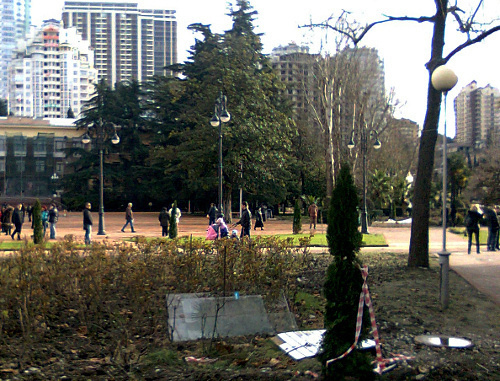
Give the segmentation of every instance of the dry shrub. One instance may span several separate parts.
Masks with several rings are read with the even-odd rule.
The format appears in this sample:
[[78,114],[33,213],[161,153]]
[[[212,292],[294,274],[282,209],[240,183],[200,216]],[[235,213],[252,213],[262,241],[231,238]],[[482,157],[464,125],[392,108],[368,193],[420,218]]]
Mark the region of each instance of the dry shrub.
[[204,292],[210,295],[222,295],[223,279],[224,257],[226,265],[226,290],[236,290],[243,294],[265,294],[268,302],[282,290],[286,292],[292,278],[310,265],[307,249],[291,248],[291,241],[270,238],[236,241],[228,239],[211,242],[199,239],[181,240],[148,240],[139,238],[135,244],[93,244],[82,249],[71,238],[67,239],[48,249],[38,246],[29,246],[0,261],[0,340],[12,351],[17,351],[21,362],[30,362],[31,348],[37,343],[53,341],[55,337],[73,335],[103,344],[103,354],[122,364],[138,362],[140,351],[138,344],[142,339],[153,341],[167,336],[167,314],[165,302],[167,294]]

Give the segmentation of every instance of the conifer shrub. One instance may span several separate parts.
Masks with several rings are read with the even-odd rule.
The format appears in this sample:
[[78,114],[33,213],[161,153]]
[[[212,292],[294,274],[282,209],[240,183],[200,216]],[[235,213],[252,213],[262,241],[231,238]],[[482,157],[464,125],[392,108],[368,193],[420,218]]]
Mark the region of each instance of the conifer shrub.
[[293,234],[299,234],[302,228],[301,217],[301,212],[300,203],[298,199],[297,199],[294,206],[293,226]]
[[[358,200],[356,189],[348,164],[343,164],[336,180],[336,185],[332,193],[328,214],[327,239],[330,253],[334,258],[327,271],[327,279],[324,286],[324,292],[326,303],[324,319],[325,333],[319,358],[323,365],[325,380],[342,380],[349,378],[369,380],[374,378],[369,354],[353,350],[349,355],[326,366],[326,361],[341,356],[354,342],[359,299],[363,282],[361,272],[359,268],[361,264],[357,257],[362,241],[362,235],[358,230],[358,216],[357,212]],[[367,334],[369,327],[368,310],[364,314],[362,334],[360,340]]]
[[172,239],[177,238],[178,234],[177,224],[176,215],[177,205],[177,201],[175,201],[172,205],[172,211],[170,216],[169,231],[169,238]]
[[44,237],[43,232],[43,226],[41,216],[41,205],[39,200],[37,199],[34,204],[32,212],[33,226],[33,236],[34,242],[35,244],[39,244],[43,242]]

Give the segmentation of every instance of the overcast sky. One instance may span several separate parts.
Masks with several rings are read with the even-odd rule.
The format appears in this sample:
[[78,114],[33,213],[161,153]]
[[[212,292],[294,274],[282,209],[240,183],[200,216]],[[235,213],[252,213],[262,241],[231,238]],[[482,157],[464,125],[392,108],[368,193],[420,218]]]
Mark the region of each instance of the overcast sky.
[[[331,15],[338,16],[343,8],[352,13],[352,18],[362,22],[380,20],[383,14],[394,16],[429,16],[433,14],[434,0],[405,1],[398,0],[249,0],[258,13],[255,23],[257,32],[263,34],[264,53],[270,53],[274,47],[292,42],[311,45],[311,54],[319,47],[324,34],[320,31],[313,32],[297,27],[311,22],[321,22]],[[396,116],[414,120],[422,127],[425,115],[428,79],[425,64],[430,56],[432,27],[430,23],[399,22],[383,24],[372,29],[362,45],[377,48],[385,65],[387,89],[394,88],[398,100],[405,104],[398,112]],[[480,87],[490,84],[500,90],[500,31],[480,43],[467,48],[452,59],[448,65],[457,75],[459,79],[456,87],[450,91],[448,98],[448,135],[453,137],[455,133],[454,123],[453,100],[460,90],[475,79]],[[231,28],[231,21],[228,15],[228,1],[222,0],[139,0],[139,5],[154,8],[172,9],[177,11],[178,31],[178,56],[182,63],[187,57],[187,50],[193,45],[195,36],[186,29],[188,25],[197,22],[212,25],[212,32],[221,32]],[[51,0],[49,7],[46,0],[32,0],[32,15],[34,24],[39,25],[42,20],[50,18],[60,19],[64,0]],[[500,17],[500,0],[485,0],[486,5],[479,10],[478,14],[480,18],[489,20],[493,17]],[[463,36],[457,39],[456,24],[448,20],[446,54],[465,40]],[[458,0],[460,7],[467,13],[480,0]]]

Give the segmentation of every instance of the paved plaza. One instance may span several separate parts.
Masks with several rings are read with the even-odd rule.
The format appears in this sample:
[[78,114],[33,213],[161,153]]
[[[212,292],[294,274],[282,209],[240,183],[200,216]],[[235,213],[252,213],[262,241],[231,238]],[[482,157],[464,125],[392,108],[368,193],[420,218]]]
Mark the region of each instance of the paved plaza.
[[[500,252],[488,252],[483,246],[481,254],[467,254],[467,240],[461,235],[447,233],[447,250],[451,252],[450,261],[450,267],[480,291],[491,297],[496,303],[500,304]],[[93,241],[116,241],[135,236],[161,237],[161,227],[158,220],[159,212],[134,212],[135,233],[131,233],[129,225],[124,233],[120,232],[125,222],[125,212],[106,212],[105,217],[105,229],[106,235],[101,236],[97,235],[98,227],[98,213],[94,211],[93,216],[94,222]],[[390,226],[373,226],[369,228],[370,233],[384,234],[388,247],[374,247],[363,248],[362,251],[397,252],[409,253],[410,229],[408,225],[398,227]],[[65,215],[61,213],[57,228],[57,240],[61,239],[66,235],[71,234],[78,240],[83,242],[84,236],[81,212],[70,212]],[[208,221],[207,217],[183,214],[178,227],[179,236],[205,237]],[[273,234],[292,234],[292,220],[274,219],[268,219],[265,223],[264,230],[252,230],[251,234],[255,236]],[[430,237],[430,252],[434,257],[443,248],[442,228],[431,227],[429,231]],[[28,221],[23,226],[23,236],[33,234]],[[318,224],[316,232],[326,233],[326,224]],[[11,240],[10,236],[0,235],[0,241]],[[308,232],[308,221],[303,219],[303,228]],[[323,248],[314,248],[314,252],[326,250]],[[240,230],[239,226],[235,229]]]

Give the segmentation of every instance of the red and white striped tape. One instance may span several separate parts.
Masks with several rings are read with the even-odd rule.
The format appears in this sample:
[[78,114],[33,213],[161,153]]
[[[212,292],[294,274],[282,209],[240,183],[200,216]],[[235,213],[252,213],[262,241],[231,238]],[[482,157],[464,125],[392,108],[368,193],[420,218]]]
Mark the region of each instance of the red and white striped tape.
[[411,360],[415,357],[401,355],[397,355],[388,359],[383,358],[375,315],[368,288],[367,280],[368,274],[368,267],[360,268],[362,274],[363,280],[362,292],[360,293],[360,297],[358,305],[358,311],[356,324],[355,341],[345,353],[338,357],[327,361],[326,364],[328,366],[332,363],[347,356],[357,346],[362,327],[363,313],[363,308],[365,303],[369,310],[374,340],[376,344],[376,361],[377,365],[374,371],[379,374],[382,374],[385,370],[387,365],[397,361],[407,360]]

